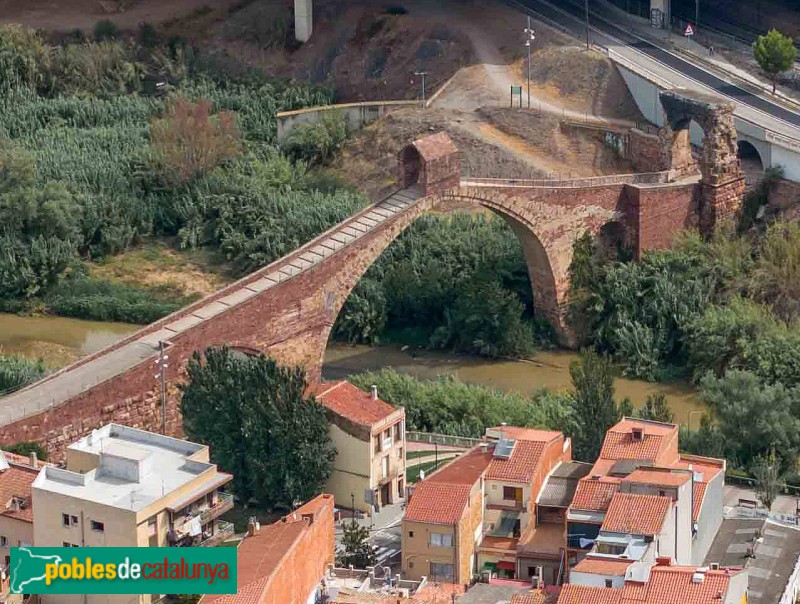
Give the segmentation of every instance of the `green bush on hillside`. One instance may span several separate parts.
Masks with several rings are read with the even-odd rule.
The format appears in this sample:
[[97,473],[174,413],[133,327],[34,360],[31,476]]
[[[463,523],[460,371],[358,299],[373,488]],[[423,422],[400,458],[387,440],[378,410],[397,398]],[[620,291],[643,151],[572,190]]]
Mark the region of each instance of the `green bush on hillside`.
[[0,395],[7,394],[23,387],[43,377],[46,373],[46,367],[42,361],[32,361],[20,356],[15,355],[9,356],[0,355]]

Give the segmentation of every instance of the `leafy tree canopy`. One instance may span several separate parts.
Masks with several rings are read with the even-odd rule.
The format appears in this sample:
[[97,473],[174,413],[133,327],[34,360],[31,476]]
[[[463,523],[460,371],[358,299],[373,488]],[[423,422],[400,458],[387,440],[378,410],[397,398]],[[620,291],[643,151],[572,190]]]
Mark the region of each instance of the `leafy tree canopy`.
[[773,82],[773,93],[775,93],[777,78],[779,74],[791,68],[797,58],[797,50],[794,46],[792,38],[775,29],[771,29],[766,35],[759,36],[753,45],[753,54],[760,67],[770,76]]
[[187,437],[209,445],[212,457],[222,469],[234,473],[234,491],[244,503],[253,498],[267,506],[289,508],[297,501],[306,501],[318,493],[329,476],[335,451],[330,441],[324,408],[312,398],[305,397],[306,384],[304,370],[296,367],[282,367],[266,356],[248,357],[225,348],[208,348],[203,356],[196,352],[187,367],[188,383],[182,387],[183,393],[180,405]]

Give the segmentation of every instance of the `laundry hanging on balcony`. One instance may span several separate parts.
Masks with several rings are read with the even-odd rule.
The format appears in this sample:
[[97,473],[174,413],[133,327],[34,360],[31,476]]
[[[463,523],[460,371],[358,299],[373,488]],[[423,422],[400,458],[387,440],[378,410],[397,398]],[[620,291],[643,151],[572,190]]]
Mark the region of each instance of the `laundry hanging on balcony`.
[[202,526],[199,516],[192,519],[189,523],[189,536],[194,537],[200,535],[202,532]]

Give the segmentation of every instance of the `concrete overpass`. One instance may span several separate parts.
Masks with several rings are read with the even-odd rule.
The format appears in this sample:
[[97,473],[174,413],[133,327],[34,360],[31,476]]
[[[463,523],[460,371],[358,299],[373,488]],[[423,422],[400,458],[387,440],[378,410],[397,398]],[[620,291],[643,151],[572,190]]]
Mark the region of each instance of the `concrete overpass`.
[[[664,125],[664,116],[659,100],[659,91],[684,89],[722,96],[736,104],[734,115],[739,140],[749,142],[758,152],[764,168],[778,166],[783,168],[785,178],[800,183],[800,114],[774,102],[768,97],[749,91],[706,70],[638,35],[613,23],[605,16],[593,11],[590,17],[590,38],[594,47],[608,55],[617,65],[642,114],[649,120],[660,127]],[[542,21],[579,38],[586,36],[584,7],[565,2],[556,7],[546,0],[506,0],[512,5]],[[691,129],[692,143],[702,145],[702,131],[694,124]]]

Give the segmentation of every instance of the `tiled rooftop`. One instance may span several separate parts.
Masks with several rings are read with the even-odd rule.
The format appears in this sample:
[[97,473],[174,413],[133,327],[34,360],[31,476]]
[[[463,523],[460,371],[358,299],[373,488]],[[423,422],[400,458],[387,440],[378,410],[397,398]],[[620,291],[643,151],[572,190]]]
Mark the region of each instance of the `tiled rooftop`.
[[388,417],[397,410],[394,407],[380,399],[373,399],[370,393],[364,392],[349,382],[343,381],[320,383],[315,390],[316,400],[331,411],[357,424],[369,427]]
[[461,517],[468,503],[471,486],[466,484],[452,484],[423,480],[415,488],[406,509],[404,521],[449,525],[457,523]]
[[601,528],[602,531],[646,536],[659,534],[663,526],[668,512],[672,503],[669,498],[651,495],[634,494],[617,492],[612,499]]
[[518,440],[509,458],[494,458],[489,467],[486,477],[490,480],[498,480],[528,484],[531,482],[540,462],[541,457],[547,443],[534,441]]
[[[600,459],[637,459],[663,463],[666,458],[673,457],[667,461],[671,463],[677,460],[677,437],[678,429],[676,425],[635,419],[624,418],[608,430],[600,454]],[[640,431],[641,435],[637,437],[635,431]]]
[[[31,467],[23,465],[17,465],[17,461],[26,460],[28,458],[0,452],[5,460],[12,462],[3,465],[3,469],[0,469],[0,515],[31,523],[33,522],[33,510],[31,492],[32,485],[39,472]],[[21,505],[19,510],[11,503],[14,497],[19,498]]]
[[594,587],[565,584],[562,589],[556,604],[620,604],[622,595],[622,590],[602,587]]
[[[667,566],[656,566],[651,569],[650,576],[647,586],[647,604],[716,604],[725,600],[717,594],[727,592],[731,576],[743,571],[726,569],[716,570],[707,570],[703,581],[698,583],[692,581],[693,574],[697,571],[697,567]],[[623,604],[633,604],[634,600],[628,598],[627,592],[623,597]]]
[[576,572],[592,574],[615,576],[624,576],[628,568],[634,561],[628,560],[587,556],[574,567],[571,572]]
[[573,500],[571,507],[578,510],[595,511],[604,511],[608,509],[612,498],[617,491],[619,484],[618,480],[605,478],[601,479],[596,479],[586,478],[579,481]]
[[691,473],[687,471],[672,471],[671,469],[651,468],[640,468],[628,475],[622,482],[633,482],[658,486],[677,487],[684,484],[692,479]]

